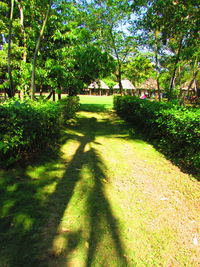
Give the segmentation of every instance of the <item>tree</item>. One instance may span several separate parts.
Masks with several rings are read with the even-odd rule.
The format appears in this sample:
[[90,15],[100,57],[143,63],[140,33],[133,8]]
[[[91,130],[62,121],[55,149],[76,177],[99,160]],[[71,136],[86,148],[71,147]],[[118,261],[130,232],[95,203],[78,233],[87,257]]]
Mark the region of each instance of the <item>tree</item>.
[[125,65],[124,63],[123,69],[126,77],[130,79],[135,86],[136,86],[144,81],[148,78],[156,75],[155,74],[153,63],[150,61],[149,56],[147,53],[146,55],[140,52],[139,52],[133,58],[129,58]]
[[87,25],[94,33],[94,39],[96,43],[115,58],[116,64],[116,74],[120,89],[121,95],[123,90],[121,81],[122,77],[122,65],[126,60],[128,56],[135,51],[134,44],[134,40],[127,30],[127,27],[131,10],[130,8],[129,1],[123,1],[114,0],[110,1],[94,1],[88,5],[89,13],[90,16],[87,21]]
[[52,0],[49,0],[48,7],[47,5],[47,10],[44,18],[40,32],[36,43],[33,59],[32,67],[31,84],[30,88],[31,96],[32,100],[34,98],[35,90],[35,77],[36,63],[37,55],[39,50],[40,44],[41,41],[43,36],[45,27],[47,22],[48,16],[49,18],[49,13],[51,8]]
[[169,87],[170,93],[172,93],[172,91],[175,87],[175,81],[181,60],[183,59],[188,49],[192,49],[192,51],[194,47],[199,47],[199,33],[200,13],[198,1],[194,0],[185,1],[183,0],[172,1],[174,0],[161,1],[157,0],[151,1],[141,1],[140,15],[142,19],[136,23],[137,27],[141,30],[142,26],[142,33],[146,34],[151,33],[159,32],[162,46],[161,49],[166,54],[170,55],[172,64],[170,68],[171,76]]
[[12,77],[11,60],[11,44],[12,28],[13,20],[14,4],[14,0],[10,0],[10,14],[9,25],[8,42],[8,73],[9,89],[7,92],[9,97],[13,97],[15,93],[14,94],[13,81]]

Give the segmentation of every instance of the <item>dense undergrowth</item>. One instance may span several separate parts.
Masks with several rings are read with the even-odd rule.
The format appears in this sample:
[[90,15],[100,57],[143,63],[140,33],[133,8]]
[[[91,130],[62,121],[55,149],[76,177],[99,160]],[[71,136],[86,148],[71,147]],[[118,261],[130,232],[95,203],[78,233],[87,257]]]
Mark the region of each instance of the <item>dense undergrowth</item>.
[[142,100],[135,97],[126,96],[120,97],[119,96],[114,98],[114,107],[117,113],[122,117],[135,125],[147,135],[151,140],[155,140],[159,148],[178,165],[189,171],[199,173],[200,169],[200,109],[194,108],[187,108],[172,104],[173,103],[165,103],[153,102],[146,100]]
[[66,120],[72,118],[79,108],[79,101],[78,97],[69,97],[58,102],[44,101],[37,101],[25,100],[27,101],[11,100],[6,102],[0,106],[0,122],[1,120],[0,129],[0,167],[7,167],[14,163],[21,161],[25,162],[31,159],[35,153],[43,150],[47,148],[53,148],[57,142],[60,135],[61,127]]

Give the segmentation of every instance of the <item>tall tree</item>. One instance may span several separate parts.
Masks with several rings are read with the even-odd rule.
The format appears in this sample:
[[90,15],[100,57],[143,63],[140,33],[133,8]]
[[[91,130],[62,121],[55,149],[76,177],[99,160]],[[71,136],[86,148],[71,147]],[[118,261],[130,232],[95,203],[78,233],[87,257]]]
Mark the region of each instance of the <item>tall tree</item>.
[[52,0],[49,0],[48,7],[47,5],[47,10],[44,18],[40,32],[36,43],[33,59],[32,67],[31,84],[30,90],[31,92],[31,96],[32,100],[34,98],[35,90],[35,77],[36,63],[38,51],[39,51],[40,43],[42,39],[44,32],[45,28],[49,15],[50,10],[51,8]]
[[103,49],[109,53],[115,58],[117,71],[116,72],[117,80],[119,84],[120,92],[122,95],[123,89],[121,81],[122,77],[122,66],[125,61],[130,54],[134,51],[134,41],[132,37],[129,33],[127,29],[129,20],[130,13],[131,11],[129,1],[111,0],[113,1],[94,1],[88,5],[88,9],[90,12],[91,19],[88,21],[88,25],[91,30],[95,32],[95,40]]
[[[169,89],[171,93],[175,85],[175,81],[177,74],[178,69],[181,61],[184,56],[186,49],[190,48],[194,46],[199,46],[200,42],[199,33],[200,17],[200,13],[199,4],[197,0],[187,0],[189,1],[179,0],[175,1],[171,0],[162,1],[156,0],[151,1],[147,0],[148,1],[141,1],[141,6],[140,13],[142,19],[138,23],[142,28],[143,33],[158,31],[162,34],[161,35],[162,43],[166,53],[170,54],[173,62],[173,66],[171,69],[171,77],[169,85]],[[169,45],[173,42],[173,46]]]
[[129,58],[125,65],[124,63],[123,69],[125,74],[127,78],[129,78],[136,87],[141,83],[145,81],[146,79],[150,77],[155,76],[154,66],[152,62],[150,61],[149,56],[146,52],[146,54],[139,52],[133,57]]
[[10,0],[10,15],[9,26],[8,43],[8,74],[9,86],[9,90],[7,92],[9,97],[13,97],[15,94],[13,84],[12,74],[11,63],[11,47],[12,31],[13,16],[14,8],[14,0]]

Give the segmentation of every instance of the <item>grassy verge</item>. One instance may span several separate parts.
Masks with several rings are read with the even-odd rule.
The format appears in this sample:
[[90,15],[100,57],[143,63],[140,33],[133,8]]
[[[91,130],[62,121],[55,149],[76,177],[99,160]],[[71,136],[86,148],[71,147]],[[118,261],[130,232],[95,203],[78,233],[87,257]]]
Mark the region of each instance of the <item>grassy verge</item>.
[[[78,117],[70,123],[63,133],[63,144],[57,157],[52,159],[50,155],[43,155],[43,160],[36,165],[21,169],[6,171],[0,171],[0,215],[0,266],[13,267],[33,266],[72,267],[92,266],[96,267],[105,266],[117,267],[126,266],[199,266],[199,246],[198,239],[200,218],[198,212],[199,208],[200,190],[198,182],[175,167],[149,144],[145,142],[119,118],[109,112],[96,113],[88,110],[79,112]],[[96,104],[96,100],[92,103],[88,103],[88,107]],[[80,100],[87,102],[86,98]],[[97,101],[103,101],[103,97]]]

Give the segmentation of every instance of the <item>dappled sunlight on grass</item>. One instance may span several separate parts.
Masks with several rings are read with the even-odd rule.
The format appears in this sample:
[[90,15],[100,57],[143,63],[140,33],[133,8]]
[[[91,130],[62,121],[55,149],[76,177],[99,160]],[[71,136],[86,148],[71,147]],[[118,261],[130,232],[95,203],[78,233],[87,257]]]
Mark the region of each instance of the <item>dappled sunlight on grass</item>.
[[[182,219],[189,229],[189,220],[185,214],[198,220],[195,207],[189,205],[190,193],[195,201],[198,197],[197,189],[197,185],[173,166],[151,145],[140,138],[127,124],[111,113],[96,113],[80,111],[77,118],[69,123],[63,133],[60,150],[56,158],[48,156],[41,164],[36,164],[23,169],[15,169],[8,171],[0,171],[0,226],[1,230],[0,247],[0,265],[8,267],[47,267],[85,267],[109,266],[113,267],[134,266],[173,266],[178,261],[179,267],[186,263],[190,266],[195,266],[197,255],[197,249],[193,246],[191,251],[185,245],[188,241],[188,236],[184,240],[185,244],[181,242],[184,232],[181,223]],[[180,190],[176,196],[172,195],[172,190]],[[192,253],[194,261],[189,259]]]

